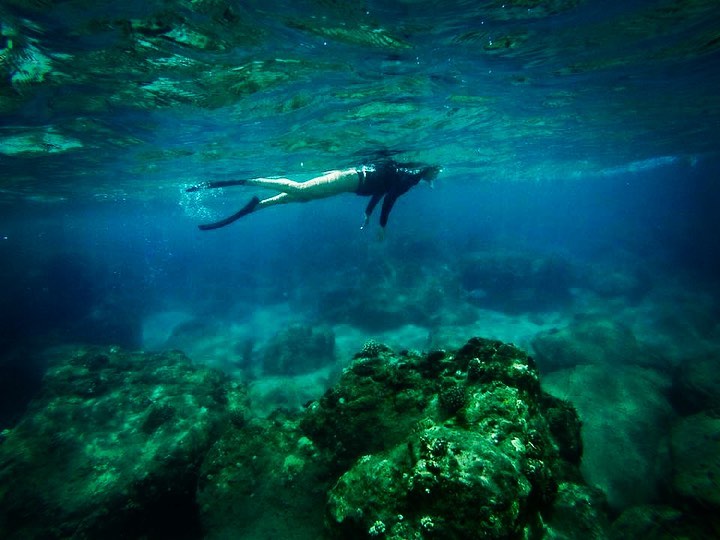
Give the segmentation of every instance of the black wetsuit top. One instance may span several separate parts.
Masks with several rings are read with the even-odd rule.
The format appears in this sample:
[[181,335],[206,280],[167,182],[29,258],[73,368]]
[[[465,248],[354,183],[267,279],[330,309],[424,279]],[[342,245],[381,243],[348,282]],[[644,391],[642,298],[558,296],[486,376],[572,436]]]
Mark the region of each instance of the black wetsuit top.
[[380,200],[384,197],[380,219],[380,226],[385,228],[391,210],[398,197],[405,193],[419,182],[422,177],[418,171],[402,167],[399,163],[392,161],[387,161],[371,167],[363,167],[357,170],[360,181],[359,185],[355,193],[362,196],[372,196],[366,208],[365,214],[369,217]]

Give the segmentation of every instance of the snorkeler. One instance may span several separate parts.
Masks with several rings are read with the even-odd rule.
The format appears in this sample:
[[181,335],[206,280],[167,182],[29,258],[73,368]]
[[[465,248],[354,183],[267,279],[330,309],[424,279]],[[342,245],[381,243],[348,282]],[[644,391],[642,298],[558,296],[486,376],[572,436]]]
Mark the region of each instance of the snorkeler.
[[249,185],[278,190],[280,194],[261,200],[256,195],[242,208],[236,213],[218,222],[199,225],[200,230],[209,230],[223,227],[257,210],[276,205],[297,202],[302,202],[329,197],[343,193],[355,193],[361,196],[371,196],[370,200],[365,210],[363,229],[367,225],[369,218],[380,200],[384,197],[380,219],[381,233],[385,228],[390,212],[398,197],[405,193],[421,180],[432,182],[437,176],[441,169],[437,166],[414,167],[410,164],[401,164],[389,159],[376,165],[366,166],[344,170],[334,170],[305,182],[298,182],[284,178],[262,178],[222,181],[203,183],[186,189],[187,193],[203,189],[218,188],[239,185]]

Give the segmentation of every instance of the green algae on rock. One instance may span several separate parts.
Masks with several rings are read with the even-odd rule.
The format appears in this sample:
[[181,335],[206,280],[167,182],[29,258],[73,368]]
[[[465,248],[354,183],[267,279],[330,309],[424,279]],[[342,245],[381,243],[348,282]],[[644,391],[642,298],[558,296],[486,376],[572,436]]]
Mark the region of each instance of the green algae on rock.
[[6,537],[129,537],[224,538],[258,534],[299,540],[324,537],[353,538],[561,538],[577,530],[603,531],[602,495],[583,484],[578,471],[581,450],[578,416],[569,404],[541,392],[535,364],[523,351],[498,341],[474,338],[457,351],[405,352],[398,354],[378,343],[369,343],[344,371],[338,383],[303,412],[274,412],[266,418],[251,418],[246,389],[214,371],[194,366],[182,353],[149,354],[121,352],[115,348],[85,348],[61,351],[49,369],[42,392],[21,422],[0,436],[0,532]]
[[718,478],[720,474],[720,417],[702,412],[679,420],[674,424],[671,434],[671,444],[673,460],[673,474],[672,479],[674,491],[689,501],[716,513],[720,507],[720,490],[718,490]]
[[323,518],[326,493],[332,479],[327,474],[327,464],[314,444],[299,431],[297,415],[289,416],[283,413],[277,413],[266,419],[253,419],[244,426],[234,426],[227,430],[209,451],[203,463],[198,484],[197,500],[205,539],[246,538],[281,538],[285,540],[299,540],[322,538],[324,528]]
[[[543,522],[549,520],[560,481],[583,487],[577,491],[587,498],[588,489],[582,485],[577,468],[580,456],[578,417],[568,405],[541,392],[535,363],[521,350],[497,341],[474,338],[454,354],[438,351],[425,355],[409,354],[396,356],[385,352],[373,358],[360,357],[346,369],[339,383],[308,408],[300,426],[320,449],[331,453],[339,479],[328,496],[329,530],[337,538],[541,538],[552,525]],[[601,518],[593,511],[587,516],[575,516],[593,529],[603,529]],[[574,449],[560,449],[561,442]],[[556,414],[560,409],[571,414]]]
[[22,420],[7,436],[0,449],[0,536],[7,538],[107,538],[153,536],[187,537],[188,532],[197,529],[194,506],[198,470],[203,457],[226,422],[244,423],[245,413],[244,389],[230,384],[221,373],[192,365],[189,359],[179,352],[160,354],[129,353],[113,348],[80,348],[60,351],[46,374],[42,391]]

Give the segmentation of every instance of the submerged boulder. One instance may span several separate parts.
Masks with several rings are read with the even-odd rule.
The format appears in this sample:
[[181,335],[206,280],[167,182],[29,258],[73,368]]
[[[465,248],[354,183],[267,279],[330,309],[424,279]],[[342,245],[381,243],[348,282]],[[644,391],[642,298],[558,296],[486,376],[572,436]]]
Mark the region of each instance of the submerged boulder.
[[677,539],[710,540],[716,539],[720,519],[709,515],[694,515],[666,505],[641,505],[626,510],[618,517],[612,525],[610,537],[613,540],[634,540],[638,539],[665,540]]
[[672,398],[674,406],[681,414],[688,415],[704,411],[708,411],[716,416],[720,416],[720,370],[718,366],[720,358],[720,350],[686,359],[678,364],[675,369],[672,392]]
[[205,538],[272,537],[294,539],[322,538],[466,539],[495,538],[569,538],[579,529],[590,538],[601,538],[606,526],[601,493],[583,484],[578,468],[582,451],[577,414],[569,404],[542,392],[532,360],[519,349],[501,342],[474,338],[456,352],[397,353],[378,343],[368,343],[344,371],[339,381],[301,414],[278,413],[228,429],[207,454],[201,469],[197,495]]
[[660,495],[668,486],[669,454],[667,427],[672,421],[674,414],[666,395],[670,386],[670,378],[653,370],[636,366],[616,366],[611,369],[598,365],[582,365],[574,368],[552,372],[543,378],[543,387],[553,395],[570,401],[577,409],[583,424],[582,436],[584,453],[581,469],[588,483],[601,489],[606,493],[610,506],[619,511],[635,505],[657,502]]
[[581,286],[591,291],[603,299],[621,299],[627,302],[636,302],[642,299],[651,289],[653,285],[653,280],[643,261],[638,261],[631,258],[625,253],[616,253],[611,264],[605,264],[595,261],[591,264],[582,265],[577,272],[579,282]]
[[413,253],[413,257],[394,258],[392,266],[386,260],[369,259],[362,269],[354,273],[342,283],[331,285],[326,292],[316,299],[318,316],[332,324],[346,323],[371,332],[383,332],[407,325],[417,325],[433,327],[442,324],[467,324],[475,320],[475,310],[466,303],[455,270],[439,267],[429,260],[424,264],[418,264],[417,255]]
[[678,420],[672,428],[672,479],[675,492],[692,504],[709,510],[716,515],[720,507],[720,418],[701,413]]
[[631,329],[625,325],[606,318],[594,317],[580,317],[564,328],[554,329],[539,333],[532,343],[532,348],[541,371],[545,373],[584,364],[603,365],[611,368],[628,364],[656,366],[659,362],[656,354],[648,347],[639,342]]
[[244,426],[234,426],[225,432],[208,453],[203,463],[199,478],[197,498],[204,538],[209,540],[239,538],[276,538],[286,540],[305,540],[322,538],[324,529],[324,505],[331,478],[326,474],[327,464],[311,441],[298,430],[298,417],[278,413],[267,419],[254,419]]
[[[501,342],[474,338],[454,354],[437,351],[424,355],[397,355],[381,350],[374,356],[363,355],[346,369],[339,383],[309,408],[300,425],[319,448],[331,453],[339,478],[328,498],[328,525],[334,538],[542,538],[546,531],[542,516],[550,518],[560,482],[582,485],[577,467],[581,453],[578,417],[569,405],[542,392],[536,367],[523,351]],[[594,527],[602,529],[598,516],[593,517]]]
[[47,370],[41,393],[15,428],[8,433],[0,446],[0,534],[2,538],[96,538],[163,537],[190,538],[199,536],[195,499],[198,471],[204,455],[228,419],[243,423],[245,415],[244,390],[230,383],[218,372],[194,366],[182,353],[149,354],[124,352],[115,348],[79,348],[59,351]]
[[570,290],[574,283],[572,268],[566,260],[557,256],[533,256],[526,253],[507,251],[503,252],[493,251],[470,254],[460,263],[460,283],[467,294],[468,300],[481,307],[511,313],[542,311],[555,309],[568,303],[571,298]]
[[307,325],[293,324],[279,332],[269,341],[265,348],[263,358],[263,370],[265,374],[280,375],[292,375],[314,371],[323,367],[333,364],[335,360],[335,335],[331,328],[327,327],[314,328]]
[[230,538],[269,537],[301,540],[320,537],[417,539],[570,538],[578,529],[598,539],[606,528],[601,494],[584,484],[579,469],[582,448],[578,416],[571,405],[542,391],[534,361],[514,346],[475,337],[455,352],[397,353],[377,343],[369,343],[344,371],[338,383],[303,411],[273,413],[265,418],[250,417],[246,391],[218,372],[196,367],[181,353],[154,354],[126,353],[115,349],[85,348],[65,352],[52,362],[41,395],[17,427],[0,435],[0,534],[4,538],[160,538]]

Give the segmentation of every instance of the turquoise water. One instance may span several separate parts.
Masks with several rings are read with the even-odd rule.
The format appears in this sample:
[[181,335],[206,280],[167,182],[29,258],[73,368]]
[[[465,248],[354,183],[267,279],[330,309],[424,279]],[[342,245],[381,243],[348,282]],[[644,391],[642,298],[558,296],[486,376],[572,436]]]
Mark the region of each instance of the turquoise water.
[[[199,367],[217,369],[248,396],[246,416],[262,424],[280,408],[291,418],[277,422],[277,469],[293,477],[306,442],[289,451],[307,404],[323,395],[369,340],[387,345],[397,356],[458,348],[474,335],[514,344],[534,356],[546,391],[573,404],[583,424],[583,482],[597,489],[597,537],[714,537],[718,531],[718,427],[720,335],[719,283],[720,11],[713,0],[599,2],[574,0],[345,2],[328,0],[243,2],[211,0],[117,3],[77,1],[4,0],[0,7],[0,426],[0,501],[14,483],[30,481],[13,467],[7,449],[44,447],[19,434],[59,430],[39,427],[54,410],[45,401],[58,373],[79,386],[72,367],[90,345],[105,348],[85,370],[125,364],[112,355],[180,350]],[[361,230],[366,199],[351,194],[263,210],[220,230],[203,232],[196,227],[234,213],[253,196],[272,193],[246,186],[186,193],[199,182],[270,176],[306,181],[326,171],[368,164],[381,158],[443,166],[432,188],[423,182],[398,199],[383,240],[375,217]],[[284,491],[236,509],[230,529],[218,525],[225,508],[207,504],[207,481],[191,476],[182,491],[189,537],[278,538],[294,529],[273,523],[278,511],[291,525],[298,515],[281,509]],[[0,532],[11,537],[87,537],[76,515],[103,515],[51,496],[26,508],[60,507],[45,529],[28,532],[34,512],[0,509]],[[110,458],[82,434],[84,414],[70,411],[52,444],[69,437],[94,460],[85,487],[111,497],[115,492]],[[124,537],[169,537],[165,500],[148,502]],[[218,473],[216,440],[208,434],[196,467]],[[105,427],[118,453],[132,421],[116,419]],[[324,496],[302,502],[322,511],[334,470],[320,475],[315,489]],[[27,451],[27,470],[41,470],[65,459]],[[311,513],[295,537],[316,538],[324,516]],[[59,403],[92,408],[94,396],[60,393]],[[152,409],[158,398],[150,389],[143,410],[165,419],[168,408]],[[268,465],[242,478],[260,487]],[[127,380],[108,377],[114,392],[121,396]],[[425,538],[458,537],[421,527]],[[581,537],[578,522],[564,530],[563,537]],[[147,362],[174,365],[175,356]],[[628,526],[656,521],[658,529]],[[141,527],[154,512],[159,521]]]

